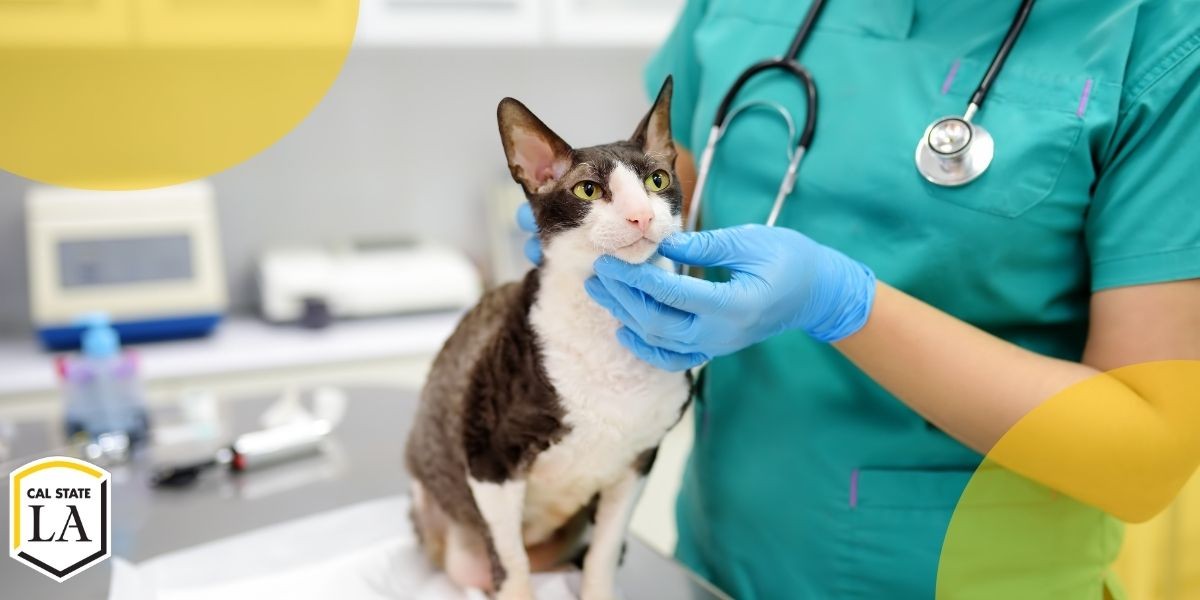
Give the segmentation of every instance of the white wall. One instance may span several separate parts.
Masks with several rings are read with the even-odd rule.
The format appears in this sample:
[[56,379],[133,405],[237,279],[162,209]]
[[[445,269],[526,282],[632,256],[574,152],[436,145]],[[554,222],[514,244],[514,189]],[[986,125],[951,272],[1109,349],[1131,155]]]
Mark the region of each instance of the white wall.
[[[482,263],[487,251],[483,218],[486,189],[508,177],[495,125],[495,105],[505,95],[521,99],[569,142],[584,146],[628,136],[648,105],[640,74],[650,49],[558,48],[451,48],[447,49],[356,47],[328,96],[305,122],[276,145],[252,159],[212,178],[217,192],[229,286],[235,311],[250,311],[253,305],[253,263],[260,249],[275,243],[317,241],[349,236],[418,235],[439,239],[460,247]],[[23,192],[29,182],[0,171],[0,333],[29,330],[23,223]]]

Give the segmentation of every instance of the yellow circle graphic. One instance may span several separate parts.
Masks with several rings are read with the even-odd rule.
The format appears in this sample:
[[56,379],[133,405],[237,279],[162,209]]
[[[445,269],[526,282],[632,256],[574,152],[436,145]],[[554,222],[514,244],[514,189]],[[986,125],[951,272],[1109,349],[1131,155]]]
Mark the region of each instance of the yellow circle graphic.
[[1200,596],[1200,476],[1195,475],[1200,458],[1200,360],[1156,361],[1125,367],[1090,378],[1059,393],[1026,415],[991,449],[961,495],[944,539],[937,576],[937,599],[1101,600],[1195,598]]
[[216,173],[249,158],[281,138],[309,114],[335,80],[351,44],[357,20],[358,0],[64,0],[0,3],[0,78],[6,91],[0,95],[0,168],[28,178],[65,186],[95,189],[142,189],[187,181]]

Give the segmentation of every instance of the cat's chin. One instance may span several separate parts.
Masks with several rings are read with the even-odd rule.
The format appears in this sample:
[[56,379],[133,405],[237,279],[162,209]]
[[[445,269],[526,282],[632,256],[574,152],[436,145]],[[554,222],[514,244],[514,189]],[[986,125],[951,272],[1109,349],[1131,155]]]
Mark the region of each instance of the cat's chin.
[[656,254],[659,244],[646,238],[643,238],[633,243],[622,247],[608,253],[626,262],[636,264],[647,262]]

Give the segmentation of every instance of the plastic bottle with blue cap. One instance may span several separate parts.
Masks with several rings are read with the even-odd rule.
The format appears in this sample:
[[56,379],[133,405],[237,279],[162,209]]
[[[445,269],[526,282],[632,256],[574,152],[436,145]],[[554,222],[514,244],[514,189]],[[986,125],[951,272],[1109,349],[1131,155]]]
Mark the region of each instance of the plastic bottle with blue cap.
[[145,438],[148,429],[144,400],[138,375],[136,356],[122,351],[118,332],[112,327],[106,315],[90,314],[76,321],[83,327],[80,355],[61,360],[60,367],[66,394],[66,424],[69,437],[84,433],[91,444],[88,454],[123,454],[129,447]]

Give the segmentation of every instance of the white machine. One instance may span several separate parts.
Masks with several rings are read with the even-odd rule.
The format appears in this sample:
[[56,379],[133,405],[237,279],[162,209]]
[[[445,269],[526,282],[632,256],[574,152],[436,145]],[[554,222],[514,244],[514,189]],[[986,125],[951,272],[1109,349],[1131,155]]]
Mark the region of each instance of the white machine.
[[77,347],[82,327],[75,322],[82,316],[99,312],[106,313],[125,343],[206,335],[216,326],[226,308],[227,300],[212,189],[205,181],[157,189],[113,192],[81,190],[36,186],[26,196],[26,220],[32,321],[44,345],[52,350]]
[[476,302],[482,291],[481,278],[475,266],[460,252],[433,243],[400,242],[360,242],[326,247],[297,247],[273,249],[262,255],[259,266],[260,299],[263,316],[270,321],[289,322],[310,318],[313,310],[319,311],[329,318],[353,318],[470,307]]

